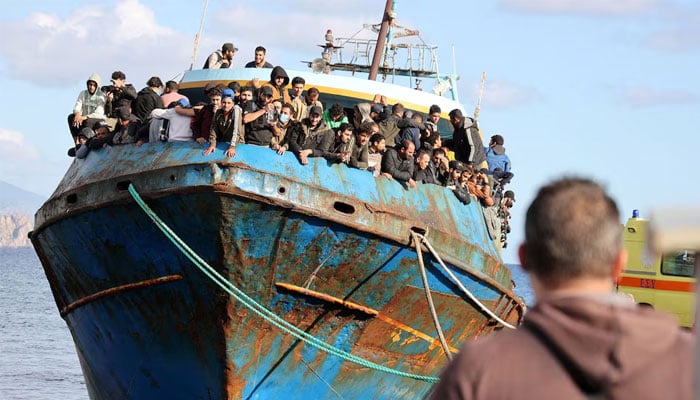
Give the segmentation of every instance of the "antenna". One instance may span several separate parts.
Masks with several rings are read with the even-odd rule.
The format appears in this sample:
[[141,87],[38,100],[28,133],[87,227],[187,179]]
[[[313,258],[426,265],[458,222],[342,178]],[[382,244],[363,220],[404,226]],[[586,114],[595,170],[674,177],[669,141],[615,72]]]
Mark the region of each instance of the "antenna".
[[480,112],[480,107],[484,90],[486,77],[486,73],[487,72],[483,71],[481,77],[480,89],[478,98],[477,105],[474,112],[474,121],[478,120]]
[[206,12],[208,4],[208,0],[204,0],[204,7],[200,23],[199,31],[195,37],[194,44],[194,48],[191,63],[189,68],[190,72],[193,68],[193,66],[195,61],[198,48],[203,28],[205,20]]

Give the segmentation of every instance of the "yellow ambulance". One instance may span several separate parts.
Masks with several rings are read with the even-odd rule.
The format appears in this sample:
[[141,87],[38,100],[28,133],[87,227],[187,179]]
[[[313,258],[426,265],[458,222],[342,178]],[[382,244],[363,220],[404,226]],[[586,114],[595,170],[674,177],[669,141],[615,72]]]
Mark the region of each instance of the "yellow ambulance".
[[684,250],[664,254],[660,257],[651,257],[647,242],[648,220],[639,217],[638,211],[634,210],[632,218],[629,218],[624,228],[624,244],[629,253],[629,259],[617,284],[618,291],[632,295],[637,303],[670,313],[677,317],[681,326],[688,327],[693,327],[694,323],[695,288],[695,251]]

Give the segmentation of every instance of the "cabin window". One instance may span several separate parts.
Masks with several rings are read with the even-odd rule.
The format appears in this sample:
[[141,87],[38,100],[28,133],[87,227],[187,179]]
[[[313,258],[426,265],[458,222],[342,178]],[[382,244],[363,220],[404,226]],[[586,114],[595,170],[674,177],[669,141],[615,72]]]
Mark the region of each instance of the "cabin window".
[[695,277],[695,261],[696,253],[688,250],[683,251],[665,254],[662,259],[661,266],[661,272],[665,275],[669,275],[687,277]]

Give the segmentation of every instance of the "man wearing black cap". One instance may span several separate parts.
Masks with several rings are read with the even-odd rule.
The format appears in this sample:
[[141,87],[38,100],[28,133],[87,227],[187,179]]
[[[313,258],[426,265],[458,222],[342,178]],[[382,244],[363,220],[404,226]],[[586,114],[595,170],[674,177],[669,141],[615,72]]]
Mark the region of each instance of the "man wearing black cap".
[[486,158],[482,139],[475,122],[472,118],[463,116],[461,109],[453,109],[449,114],[450,120],[454,128],[453,137],[453,150],[455,154],[455,159],[473,165],[475,169],[480,169]]
[[221,50],[218,50],[212,53],[207,59],[202,69],[215,69],[230,68],[232,64],[232,60],[237,50],[233,43],[224,43]]

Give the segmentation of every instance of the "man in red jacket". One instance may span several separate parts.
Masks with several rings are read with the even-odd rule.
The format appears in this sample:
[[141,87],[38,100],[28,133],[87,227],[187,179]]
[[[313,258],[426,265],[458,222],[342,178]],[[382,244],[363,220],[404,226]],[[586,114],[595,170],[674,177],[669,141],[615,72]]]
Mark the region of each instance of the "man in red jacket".
[[693,399],[693,355],[694,340],[690,333],[681,330],[673,317],[637,305],[629,298],[614,292],[614,283],[626,264],[627,254],[623,247],[619,213],[615,203],[600,186],[589,180],[571,178],[557,181],[541,189],[527,212],[524,242],[518,251],[522,267],[529,273],[537,303],[525,316],[524,324],[516,330],[501,331],[476,342],[468,343],[444,371],[432,394],[432,399],[661,399]]

